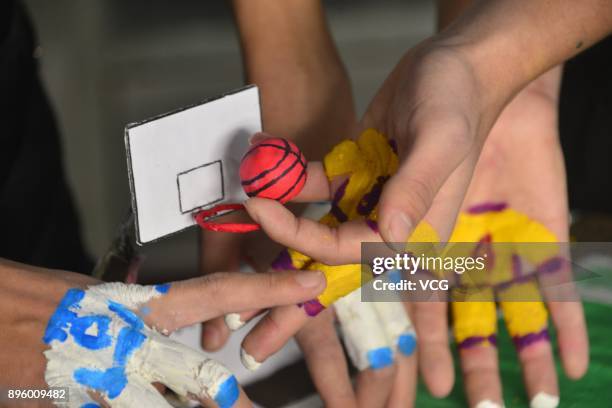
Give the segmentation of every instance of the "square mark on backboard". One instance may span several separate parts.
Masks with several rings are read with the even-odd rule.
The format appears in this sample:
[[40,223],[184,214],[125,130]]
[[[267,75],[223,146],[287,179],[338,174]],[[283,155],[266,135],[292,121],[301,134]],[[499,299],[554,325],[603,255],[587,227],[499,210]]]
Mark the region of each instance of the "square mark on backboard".
[[193,168],[180,173],[177,176],[178,195],[181,214],[189,213],[197,209],[222,201],[224,198],[224,191],[223,168],[221,160],[217,160]]

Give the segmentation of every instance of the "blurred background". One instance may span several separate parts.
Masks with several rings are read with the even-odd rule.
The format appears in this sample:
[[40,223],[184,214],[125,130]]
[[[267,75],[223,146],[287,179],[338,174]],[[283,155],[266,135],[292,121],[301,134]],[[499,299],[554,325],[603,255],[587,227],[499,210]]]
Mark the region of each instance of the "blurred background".
[[[69,0],[25,0],[39,35],[42,76],[57,116],[63,141],[65,170],[76,200],[87,248],[93,256],[100,256],[108,246],[129,206],[129,193],[123,137],[125,125],[243,86],[243,75],[239,46],[228,1],[115,0],[93,1]],[[378,0],[326,0],[330,26],[353,82],[358,112],[362,112],[386,76],[405,50],[434,31],[434,1]],[[145,280],[156,279],[160,274],[174,278],[197,275],[197,230],[193,229],[145,247],[147,258],[142,273]]]

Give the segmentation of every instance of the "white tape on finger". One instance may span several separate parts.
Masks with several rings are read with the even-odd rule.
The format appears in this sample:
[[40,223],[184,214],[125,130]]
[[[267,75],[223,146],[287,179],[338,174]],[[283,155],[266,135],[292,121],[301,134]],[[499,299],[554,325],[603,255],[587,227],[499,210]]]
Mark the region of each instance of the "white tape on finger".
[[380,369],[393,364],[393,350],[380,323],[377,313],[369,303],[361,302],[361,291],[359,289],[333,303],[341,325],[344,341],[349,355],[354,365],[360,370],[364,370],[368,368]]

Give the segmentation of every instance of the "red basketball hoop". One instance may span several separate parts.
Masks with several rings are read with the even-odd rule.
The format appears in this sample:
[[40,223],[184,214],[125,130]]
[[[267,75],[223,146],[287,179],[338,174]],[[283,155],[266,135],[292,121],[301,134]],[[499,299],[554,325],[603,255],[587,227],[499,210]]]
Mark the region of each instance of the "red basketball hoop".
[[261,228],[258,224],[226,223],[217,223],[213,221],[209,221],[206,219],[226,211],[239,210],[244,210],[244,206],[240,204],[220,204],[209,209],[200,211],[194,215],[194,219],[202,229],[219,232],[245,233],[258,230]]

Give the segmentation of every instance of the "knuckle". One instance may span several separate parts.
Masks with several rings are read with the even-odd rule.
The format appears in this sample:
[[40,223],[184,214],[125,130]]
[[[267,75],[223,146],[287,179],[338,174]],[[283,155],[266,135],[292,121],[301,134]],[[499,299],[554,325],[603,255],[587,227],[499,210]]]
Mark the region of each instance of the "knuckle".
[[263,317],[262,322],[269,336],[272,337],[277,334],[281,332],[281,324],[277,320],[273,313],[269,312]]
[[286,274],[270,273],[263,273],[259,276],[262,276],[262,290],[266,293],[271,293],[271,291],[278,291],[280,288],[282,280],[281,276],[284,278]]
[[433,201],[437,191],[430,182],[426,181],[425,177],[416,174],[404,181],[403,194],[399,197],[405,197],[404,202],[409,213],[408,215],[414,217],[413,219],[420,219],[427,211]]
[[205,293],[211,307],[218,305],[220,301],[223,301],[228,288],[228,278],[230,277],[230,273],[224,272],[215,273],[203,276],[201,279],[202,292]]

